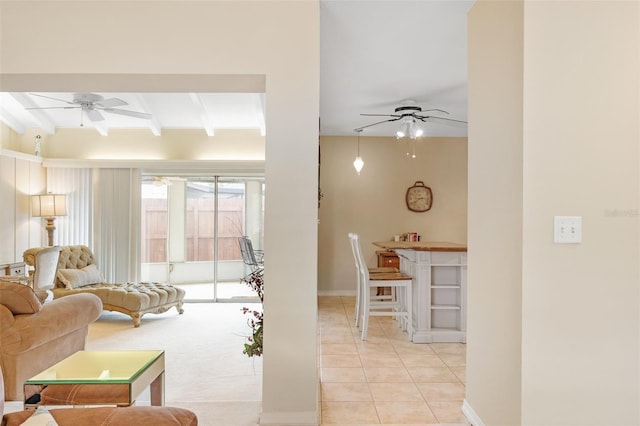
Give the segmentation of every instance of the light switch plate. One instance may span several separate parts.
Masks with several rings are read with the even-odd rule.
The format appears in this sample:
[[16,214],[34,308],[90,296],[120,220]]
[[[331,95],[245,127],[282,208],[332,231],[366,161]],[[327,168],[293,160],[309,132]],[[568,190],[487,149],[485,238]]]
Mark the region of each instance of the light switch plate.
[[561,244],[574,244],[582,242],[582,216],[554,216],[554,243]]

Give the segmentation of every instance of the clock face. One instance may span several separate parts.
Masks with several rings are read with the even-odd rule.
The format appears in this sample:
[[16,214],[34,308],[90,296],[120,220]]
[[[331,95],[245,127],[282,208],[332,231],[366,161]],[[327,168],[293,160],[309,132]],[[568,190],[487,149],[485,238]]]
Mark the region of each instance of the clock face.
[[409,210],[417,212],[422,212],[427,211],[431,208],[432,204],[432,193],[430,188],[425,186],[422,182],[417,182],[413,186],[407,189],[406,196],[406,203]]

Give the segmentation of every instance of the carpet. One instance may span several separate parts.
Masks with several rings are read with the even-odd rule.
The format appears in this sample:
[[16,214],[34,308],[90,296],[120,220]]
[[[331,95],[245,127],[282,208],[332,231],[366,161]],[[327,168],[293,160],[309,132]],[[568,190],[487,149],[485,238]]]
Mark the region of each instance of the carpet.
[[[212,303],[185,303],[184,315],[179,315],[174,308],[163,314],[148,314],[143,317],[141,326],[135,329],[129,316],[113,312],[104,312],[98,320],[89,327],[86,350],[132,350],[153,349],[164,350],[166,359],[165,384],[165,405],[190,409],[197,414],[201,426],[253,426],[258,423],[262,397],[262,358],[249,358],[242,353],[243,345],[250,331],[246,322],[248,317],[241,313],[242,306],[257,308],[260,304]],[[149,394],[147,389],[138,399],[137,405],[149,405]]]

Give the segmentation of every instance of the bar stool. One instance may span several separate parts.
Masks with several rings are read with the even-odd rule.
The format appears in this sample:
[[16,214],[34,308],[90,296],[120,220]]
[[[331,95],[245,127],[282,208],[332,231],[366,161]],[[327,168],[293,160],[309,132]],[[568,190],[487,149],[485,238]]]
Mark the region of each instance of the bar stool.
[[[354,318],[356,327],[358,327],[360,323],[362,304],[361,306],[362,290],[362,278],[356,250],[356,242],[359,238],[357,234],[353,233],[348,233],[349,241],[353,256],[356,270],[356,294],[355,313]],[[400,272],[398,268],[392,267],[367,267],[367,269],[370,274],[386,273],[396,273]],[[392,287],[392,295],[387,295],[377,296],[378,300],[387,299],[391,299],[395,297]],[[359,244],[358,249],[359,251]]]
[[[413,330],[412,276],[399,272],[390,272],[370,273],[362,255],[358,234],[351,234],[352,244],[359,271],[359,279],[356,305],[356,315],[362,318],[361,331],[361,339],[366,340],[370,316],[391,316],[396,318],[402,329],[407,331],[409,340],[412,340]],[[371,290],[381,286],[393,288],[391,297],[380,298],[371,296]]]

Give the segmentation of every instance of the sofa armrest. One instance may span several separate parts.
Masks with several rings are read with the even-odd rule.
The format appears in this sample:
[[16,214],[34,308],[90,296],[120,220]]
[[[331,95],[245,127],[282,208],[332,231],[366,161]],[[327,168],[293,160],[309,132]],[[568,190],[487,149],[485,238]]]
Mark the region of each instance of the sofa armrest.
[[33,314],[15,315],[14,319],[13,328],[20,337],[20,340],[3,346],[3,352],[12,353],[20,353],[36,347],[87,326],[98,318],[102,311],[102,302],[98,297],[92,294],[86,293],[82,294],[76,294],[57,299],[45,304],[39,312]]
[[8,347],[10,345],[20,341],[20,337],[14,326],[15,325],[15,321],[13,313],[4,305],[0,304],[0,348]]

